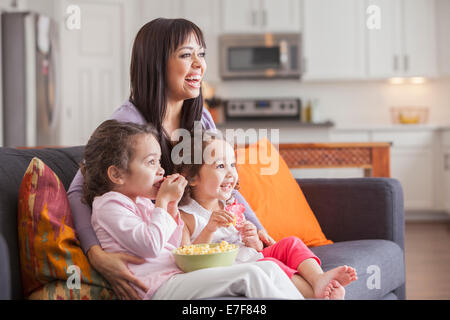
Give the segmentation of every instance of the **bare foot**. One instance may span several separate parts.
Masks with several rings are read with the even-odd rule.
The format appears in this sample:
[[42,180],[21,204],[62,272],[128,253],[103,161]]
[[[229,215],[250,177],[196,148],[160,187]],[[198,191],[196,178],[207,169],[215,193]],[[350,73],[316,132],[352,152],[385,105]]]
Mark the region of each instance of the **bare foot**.
[[333,289],[333,285],[331,282],[327,284],[321,293],[316,294],[316,298],[324,299],[327,300],[331,299],[331,295],[334,288]]
[[334,300],[343,300],[345,296],[345,290],[343,286],[337,281],[335,280],[333,280],[330,282],[331,286],[331,293],[330,291],[329,299]]
[[[345,289],[343,287],[356,280],[357,280],[356,272],[354,268],[346,266],[340,266],[319,275],[312,285],[315,296],[323,299],[327,297],[332,300],[334,296],[337,299],[340,299],[336,297],[344,297],[345,293]],[[337,286],[333,281],[334,280],[341,286]],[[331,293],[335,292],[334,295]]]
[[344,265],[333,269],[328,271],[329,272],[335,275],[334,276],[333,279],[337,280],[342,286],[345,286],[354,281],[357,280],[357,276],[356,271],[355,269],[349,266]]

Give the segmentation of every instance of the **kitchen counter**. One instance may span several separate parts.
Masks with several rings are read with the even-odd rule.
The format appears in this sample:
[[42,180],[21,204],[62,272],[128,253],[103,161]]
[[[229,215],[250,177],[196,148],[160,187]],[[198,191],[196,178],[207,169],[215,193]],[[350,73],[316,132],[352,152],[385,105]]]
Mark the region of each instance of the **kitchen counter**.
[[217,125],[217,128],[221,130],[230,129],[236,129],[240,128],[245,129],[251,129],[249,128],[260,129],[266,128],[269,129],[315,129],[324,129],[336,131],[414,131],[433,130],[431,131],[440,130],[450,130],[450,124],[372,124],[362,124],[336,125],[330,121],[319,123],[306,123],[293,120],[234,120],[236,121],[225,122]]
[[272,128],[276,129],[287,128],[310,129],[329,129],[334,127],[334,123],[329,121],[320,123],[306,123],[294,120],[236,120],[217,124],[217,128],[221,130],[228,129],[236,129],[240,128],[244,129],[248,129],[252,128],[259,129],[267,128],[268,129]]
[[379,124],[377,125],[343,125],[335,126],[333,129],[337,131],[368,131],[366,130],[375,131],[412,131],[435,130],[450,130],[450,124]]

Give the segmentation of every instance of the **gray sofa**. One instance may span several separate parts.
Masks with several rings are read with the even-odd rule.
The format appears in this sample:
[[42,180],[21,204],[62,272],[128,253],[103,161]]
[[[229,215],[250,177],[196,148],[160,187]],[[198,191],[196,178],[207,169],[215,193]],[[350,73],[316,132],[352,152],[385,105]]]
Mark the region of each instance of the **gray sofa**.
[[[351,179],[304,179],[298,181],[327,238],[333,240],[335,244],[311,248],[322,261],[322,266],[325,271],[343,264],[353,266],[358,271],[358,280],[346,287],[346,299],[405,299],[404,228],[404,216],[402,188],[398,180],[383,178],[355,178]],[[0,299],[23,299],[21,282],[17,233],[17,212],[18,192],[23,175],[31,159],[36,156],[44,161],[59,177],[67,189],[78,168],[78,164],[82,156],[83,146],[57,149],[36,149],[22,150],[7,148],[0,148]]]

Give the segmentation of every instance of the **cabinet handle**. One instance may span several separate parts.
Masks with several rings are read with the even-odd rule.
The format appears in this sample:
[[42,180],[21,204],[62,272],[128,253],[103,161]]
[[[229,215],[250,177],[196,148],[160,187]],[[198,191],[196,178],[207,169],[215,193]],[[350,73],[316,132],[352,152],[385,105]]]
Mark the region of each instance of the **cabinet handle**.
[[398,57],[399,56],[395,55],[393,57],[393,69],[394,71],[398,71]]
[[307,60],[304,56],[302,59],[302,68],[301,66],[302,72],[303,74],[307,72]]
[[406,55],[404,57],[404,71],[407,72],[409,68],[409,57],[410,56]]
[[264,9],[262,12],[262,25],[264,28],[267,24],[267,11]]
[[251,15],[251,25],[254,26],[256,25],[257,14],[255,10],[252,10]]
[[449,158],[450,160],[450,154],[445,154],[444,157],[444,171],[446,171],[450,169]]

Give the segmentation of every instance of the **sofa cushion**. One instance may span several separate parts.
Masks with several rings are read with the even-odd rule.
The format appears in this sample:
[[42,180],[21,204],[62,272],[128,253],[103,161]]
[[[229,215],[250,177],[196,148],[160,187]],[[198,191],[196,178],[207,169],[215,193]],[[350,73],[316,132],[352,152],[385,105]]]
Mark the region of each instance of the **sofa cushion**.
[[346,288],[346,295],[345,299],[383,299],[392,291],[402,285],[405,281],[405,268],[402,249],[394,242],[386,240],[358,240],[356,241],[349,241],[337,242],[333,244],[311,248],[311,250],[322,260],[322,268],[326,271],[341,265],[349,265],[356,269],[358,280],[350,284]]
[[0,233],[4,238],[6,242],[9,255],[9,261],[7,261],[11,275],[9,292],[12,299],[19,299],[23,298],[23,293],[21,281],[19,258],[17,219],[18,193],[22,180],[23,176],[31,160],[35,156],[44,161],[59,177],[67,190],[79,166],[78,164],[81,160],[84,147],[75,147],[59,149],[34,149],[24,150],[2,147],[0,153]]
[[66,283],[66,281],[59,280],[55,280],[46,284],[33,292],[28,298],[30,300],[90,300],[94,299],[99,300],[111,300],[116,298],[113,291],[101,286],[92,285],[84,283],[80,286],[80,290],[68,290]]
[[247,148],[237,150],[237,167],[239,175],[240,192],[248,202],[267,231],[276,241],[289,236],[297,236],[308,246],[315,246],[333,243],[326,238],[304,195],[285,162],[273,145],[264,137],[263,139]]
[[[80,297],[97,299],[101,297],[86,295],[86,292],[100,293],[98,290],[90,291],[82,288],[85,283],[101,287],[109,287],[103,279],[90,265],[80,246],[75,234],[70,208],[64,187],[56,174],[38,158],[33,158],[30,163],[24,175],[19,192],[18,209],[18,227],[20,262],[21,266],[22,282],[25,298],[56,280],[61,280],[66,286],[59,286],[67,291],[65,295],[59,294],[58,298],[62,297],[75,299]],[[56,298],[57,294],[51,296]],[[81,290],[85,295],[80,294]],[[109,297],[113,296],[110,292]]]

